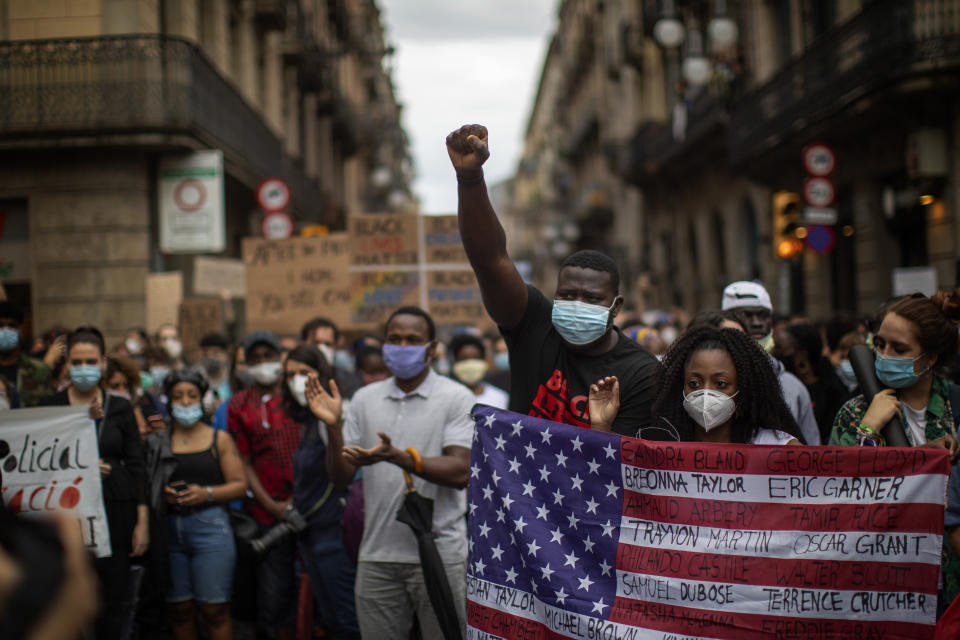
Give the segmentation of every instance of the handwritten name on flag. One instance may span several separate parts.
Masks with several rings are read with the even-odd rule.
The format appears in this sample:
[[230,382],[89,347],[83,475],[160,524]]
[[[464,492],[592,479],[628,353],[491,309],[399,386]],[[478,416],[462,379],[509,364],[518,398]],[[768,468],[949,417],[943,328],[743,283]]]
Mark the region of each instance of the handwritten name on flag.
[[946,452],[929,449],[786,447],[652,442],[582,429],[478,405],[469,484],[468,637],[473,639],[568,638],[750,639],[755,638],[882,638],[886,640],[931,637],[936,614],[948,464]]

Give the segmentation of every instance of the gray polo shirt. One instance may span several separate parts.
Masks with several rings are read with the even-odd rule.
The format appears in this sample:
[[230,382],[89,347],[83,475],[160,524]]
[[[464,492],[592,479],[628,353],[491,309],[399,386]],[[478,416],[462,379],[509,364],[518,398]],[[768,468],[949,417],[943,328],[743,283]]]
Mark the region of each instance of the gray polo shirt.
[[[468,388],[431,370],[420,386],[408,394],[398,388],[393,378],[371,384],[357,391],[347,411],[343,429],[345,445],[371,448],[379,444],[378,430],[387,433],[396,448],[415,447],[424,458],[440,456],[447,445],[471,448],[474,428],[470,413],[476,397]],[[416,539],[410,527],[395,519],[406,489],[402,470],[390,462],[380,462],[363,468],[364,516],[364,531],[359,552],[359,561],[420,563]],[[433,527],[439,552],[445,562],[464,562],[467,556],[466,526],[464,517],[466,510],[466,491],[439,486],[414,475],[414,485],[420,494],[434,501]]]

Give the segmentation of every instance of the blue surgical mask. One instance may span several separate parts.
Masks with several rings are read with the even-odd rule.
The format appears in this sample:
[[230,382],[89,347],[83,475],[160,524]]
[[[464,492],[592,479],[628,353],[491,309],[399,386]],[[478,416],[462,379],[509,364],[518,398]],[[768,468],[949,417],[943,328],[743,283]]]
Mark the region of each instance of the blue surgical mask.
[[843,381],[849,386],[856,386],[858,382],[852,366],[849,360],[845,359],[840,362],[837,372],[842,381]]
[[890,388],[897,389],[902,389],[910,387],[915,384],[926,370],[915,374],[914,363],[918,358],[886,356],[877,353],[875,361],[875,372],[881,383]]
[[203,410],[200,403],[188,405],[173,405],[171,409],[171,414],[180,426],[185,427],[191,427],[197,424],[203,415]]
[[81,391],[87,391],[94,388],[100,382],[102,375],[100,367],[93,365],[77,365],[70,368],[69,373],[71,381],[74,387]]
[[334,361],[335,367],[339,370],[353,372],[355,368],[355,363],[354,359],[349,352],[342,350],[338,350],[335,354]]
[[149,374],[151,379],[151,383],[157,387],[162,387],[166,377],[170,374],[170,369],[166,367],[157,366],[149,368]]
[[400,380],[409,380],[417,377],[427,365],[427,359],[426,355],[427,345],[411,346],[405,346],[385,344],[382,350],[383,359],[386,366],[395,377]]
[[493,359],[493,363],[496,368],[502,371],[509,371],[509,352],[499,352],[494,355]]
[[571,345],[580,346],[587,345],[595,342],[607,332],[609,326],[610,308],[578,301],[555,300],[553,304],[552,317],[553,325],[564,341]]
[[20,334],[19,330],[8,327],[0,328],[0,353],[8,353],[14,350],[19,346]]

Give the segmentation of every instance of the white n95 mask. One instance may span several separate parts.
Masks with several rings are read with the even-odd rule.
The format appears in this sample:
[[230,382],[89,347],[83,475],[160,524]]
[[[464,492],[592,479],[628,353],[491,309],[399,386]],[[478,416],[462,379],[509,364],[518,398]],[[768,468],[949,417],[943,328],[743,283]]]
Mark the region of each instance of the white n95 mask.
[[708,389],[699,389],[684,396],[683,406],[690,417],[708,432],[726,422],[734,413],[736,409],[736,404],[732,397],[719,391]]

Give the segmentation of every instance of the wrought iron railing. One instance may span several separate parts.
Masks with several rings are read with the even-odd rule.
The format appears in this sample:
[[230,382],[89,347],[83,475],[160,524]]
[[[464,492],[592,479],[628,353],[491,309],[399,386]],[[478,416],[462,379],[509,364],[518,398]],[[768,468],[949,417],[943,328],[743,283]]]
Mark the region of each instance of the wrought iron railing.
[[193,43],[177,37],[154,35],[136,35],[87,38],[0,42],[0,140],[57,135],[159,132],[189,134],[211,147],[223,149],[229,161],[237,162],[257,177],[282,176],[289,184],[299,211],[313,218],[323,200],[317,184],[306,176],[298,162],[284,154],[282,141],[271,131],[260,114],[254,110]]
[[642,182],[648,178],[653,179],[667,167],[683,158],[701,154],[703,150],[703,140],[711,134],[723,135],[723,128],[728,120],[729,94],[717,95],[704,89],[687,107],[685,130],[679,140],[675,133],[672,124],[647,123],[640,127],[631,142],[632,158],[627,168],[632,177]]
[[957,65],[960,60],[960,0],[877,0],[866,3],[861,13],[812,44],[805,53],[782,68],[768,83],[748,93],[739,101],[731,117],[729,136],[730,157],[733,162],[739,164],[778,144],[784,137],[830,115],[862,96],[909,75],[926,73]]

